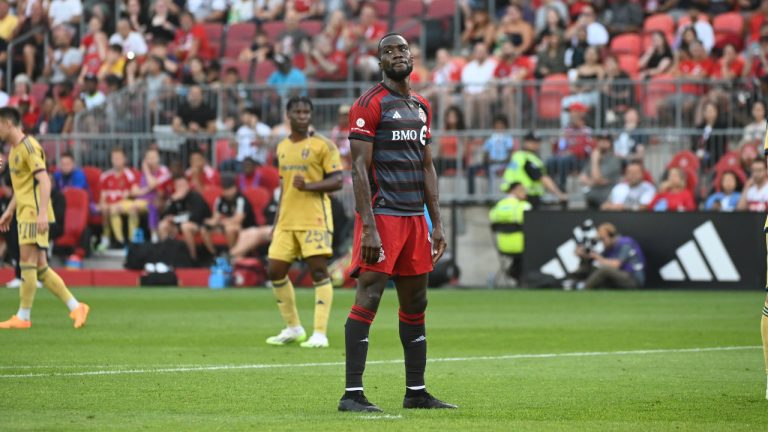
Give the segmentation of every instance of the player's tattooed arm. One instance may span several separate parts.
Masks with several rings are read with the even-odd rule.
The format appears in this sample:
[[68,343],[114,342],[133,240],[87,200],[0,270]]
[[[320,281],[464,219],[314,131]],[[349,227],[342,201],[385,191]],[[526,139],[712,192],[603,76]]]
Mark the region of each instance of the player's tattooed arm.
[[433,224],[432,243],[432,252],[433,262],[436,263],[442,256],[446,250],[447,244],[444,235],[439,204],[439,197],[437,176],[432,157],[430,144],[424,147],[424,159],[423,163],[424,177],[424,193],[426,206]]
[[351,139],[353,189],[355,197],[356,211],[360,216],[362,223],[361,254],[364,261],[368,264],[374,264],[378,261],[381,251],[381,240],[377,230],[371,202],[372,198],[368,171],[372,161],[373,143],[355,139]]

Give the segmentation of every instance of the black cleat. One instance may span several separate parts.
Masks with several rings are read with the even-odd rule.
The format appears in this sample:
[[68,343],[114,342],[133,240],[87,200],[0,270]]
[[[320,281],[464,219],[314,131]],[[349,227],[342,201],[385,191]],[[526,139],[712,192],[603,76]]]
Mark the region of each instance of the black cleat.
[[403,403],[403,408],[408,409],[456,409],[458,406],[441,401],[425,391],[422,391],[417,393],[406,393]]
[[382,412],[384,411],[374,404],[368,401],[363,392],[364,391],[347,391],[341,399],[339,403],[338,410],[342,412]]

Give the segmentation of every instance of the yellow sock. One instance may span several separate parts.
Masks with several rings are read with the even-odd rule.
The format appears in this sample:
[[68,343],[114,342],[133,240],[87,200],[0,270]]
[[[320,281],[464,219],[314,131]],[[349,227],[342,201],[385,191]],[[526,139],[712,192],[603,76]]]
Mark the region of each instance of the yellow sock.
[[135,232],[138,228],[140,223],[138,214],[129,214],[128,219],[129,231],[128,231],[130,238],[133,238],[133,236]]
[[110,220],[113,234],[116,240],[120,243],[124,243],[124,238],[122,222],[122,217],[119,213],[110,215]]
[[102,237],[105,238],[109,239],[111,236],[111,218],[109,217],[105,217],[103,223]]
[[37,286],[37,265],[34,263],[20,263],[22,282],[20,288],[20,309],[31,309],[34,302]]
[[327,334],[327,327],[333,299],[333,287],[329,277],[320,281],[314,282],[315,294],[314,328],[315,333]]
[[278,307],[283,319],[287,326],[292,327],[297,327],[301,325],[296,307],[294,288],[289,278],[287,276],[282,280],[272,281],[273,288],[273,292],[277,300]]
[[764,355],[765,364],[766,370],[766,374],[768,374],[768,298],[766,298],[762,314],[761,323],[761,333]]
[[79,304],[70,291],[69,291],[61,277],[52,269],[47,266],[39,269],[37,272],[37,279],[41,281],[45,287],[61,300],[61,301],[67,305],[70,311],[75,309]]

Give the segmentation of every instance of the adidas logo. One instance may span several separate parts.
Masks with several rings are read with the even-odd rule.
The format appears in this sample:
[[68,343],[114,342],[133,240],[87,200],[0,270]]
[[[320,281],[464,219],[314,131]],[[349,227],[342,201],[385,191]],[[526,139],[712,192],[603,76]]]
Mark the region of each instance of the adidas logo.
[[368,338],[366,338],[362,340],[360,340],[361,343],[365,342],[363,343],[367,343],[369,342]]
[[710,281],[714,279],[720,282],[740,282],[740,276],[713,223],[708,221],[693,230],[693,239],[686,242],[676,250],[676,257],[662,267],[659,271],[662,280],[669,281]]
[[318,300],[316,304],[319,305],[325,305],[325,304],[322,300]]
[[[567,274],[575,272],[578,268],[580,264],[580,260],[576,253],[576,249],[578,245],[575,238],[583,238],[587,233],[583,230],[585,225],[591,226],[589,235],[596,236],[596,232],[594,227],[592,221],[588,219],[573,229],[573,235],[569,240],[562,244],[556,249],[557,257],[553,258],[540,267],[540,273],[547,274],[557,279],[561,279],[566,278]],[[602,252],[601,248],[603,244],[597,244],[601,247],[596,248],[596,252]]]
[[412,343],[417,343],[421,342],[426,341],[426,338],[423,334],[416,339],[411,342]]
[[402,118],[398,111],[396,111],[393,117],[393,119],[400,119]]

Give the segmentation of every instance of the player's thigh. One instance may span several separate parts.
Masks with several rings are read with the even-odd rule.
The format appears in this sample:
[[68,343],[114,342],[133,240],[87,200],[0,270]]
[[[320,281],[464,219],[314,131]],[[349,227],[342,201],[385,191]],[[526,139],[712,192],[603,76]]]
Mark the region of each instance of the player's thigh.
[[[18,221],[18,238],[20,247],[23,246],[28,246],[35,250],[39,248],[47,249],[49,246],[49,236],[47,231],[44,233],[38,232],[37,227],[36,220],[28,219],[23,219]],[[27,256],[27,259],[32,260],[36,260],[36,255],[32,254]],[[20,256],[23,261],[25,258]]]
[[300,246],[296,239],[295,231],[286,231],[279,228],[275,230],[268,252],[268,258],[271,260],[277,260],[285,262],[292,262],[300,256],[301,252]]
[[395,285],[401,310],[407,313],[419,313],[425,311],[427,304],[427,296],[428,274],[423,274],[414,276],[400,276],[395,279]]
[[296,231],[295,240],[299,243],[301,250],[301,255],[305,260],[311,257],[319,257],[330,258],[332,255],[332,233],[326,230],[308,230],[306,231]]

